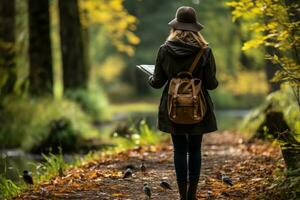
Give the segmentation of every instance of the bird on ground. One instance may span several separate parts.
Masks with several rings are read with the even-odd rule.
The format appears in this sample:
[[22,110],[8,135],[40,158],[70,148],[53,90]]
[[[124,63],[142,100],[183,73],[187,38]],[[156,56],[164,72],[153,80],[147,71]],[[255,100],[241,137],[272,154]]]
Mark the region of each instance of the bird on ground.
[[224,174],[222,174],[221,177],[222,182],[228,185],[233,186],[233,182],[231,178],[228,176]]
[[227,175],[226,175],[224,171],[221,171],[217,173],[217,178],[219,179],[224,183],[228,185],[233,186],[233,182],[231,178]]
[[128,178],[132,176],[132,169],[131,168],[127,168],[124,173],[123,178],[123,179]]
[[146,168],[144,164],[144,162],[142,162],[140,168],[140,169],[144,174],[146,172]]
[[143,190],[145,194],[148,198],[149,200],[151,197],[151,191],[150,187],[148,183],[144,183]]
[[25,183],[29,185],[33,185],[34,183],[33,184],[33,179],[29,171],[28,170],[24,170],[23,173],[23,179]]
[[160,185],[166,192],[167,189],[172,190],[172,189],[169,183],[163,180],[161,180]]

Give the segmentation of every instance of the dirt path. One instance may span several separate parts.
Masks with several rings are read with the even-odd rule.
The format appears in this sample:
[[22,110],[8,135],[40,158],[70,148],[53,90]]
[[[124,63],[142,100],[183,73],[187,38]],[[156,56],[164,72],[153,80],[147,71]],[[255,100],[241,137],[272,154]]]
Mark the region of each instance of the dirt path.
[[[35,189],[24,194],[16,199],[99,199],[103,200],[118,199],[126,200],[133,199],[146,199],[142,189],[144,182],[148,182],[152,189],[152,199],[161,200],[176,200],[178,197],[172,158],[173,155],[171,143],[167,143],[156,146],[151,146],[143,147],[128,151],[112,156],[107,156],[76,169],[69,170],[63,178],[58,177],[46,183],[39,185]],[[198,199],[256,199],[269,185],[268,179],[272,179],[272,176],[276,167],[284,168],[279,148],[271,144],[258,142],[250,144],[245,143],[239,135],[229,132],[208,134],[204,137],[204,141],[202,149],[202,172],[198,195]],[[234,185],[231,187],[224,184],[217,178],[217,174],[222,170],[233,179]],[[133,177],[126,179],[122,179],[124,169],[127,164],[134,165]],[[173,186],[173,191],[165,191],[160,188],[159,183],[161,179],[166,179]],[[144,158],[148,173],[144,174],[138,168]]]

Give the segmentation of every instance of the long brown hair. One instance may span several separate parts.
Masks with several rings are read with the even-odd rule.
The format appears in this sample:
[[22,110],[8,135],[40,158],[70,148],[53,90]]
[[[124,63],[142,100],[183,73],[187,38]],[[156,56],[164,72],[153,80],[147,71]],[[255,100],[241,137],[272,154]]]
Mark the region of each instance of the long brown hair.
[[208,44],[208,42],[204,39],[203,35],[199,32],[195,32],[191,31],[183,30],[174,29],[172,28],[168,37],[167,40],[172,41],[176,41],[180,40],[187,41],[192,40],[196,40],[201,47],[207,46]]

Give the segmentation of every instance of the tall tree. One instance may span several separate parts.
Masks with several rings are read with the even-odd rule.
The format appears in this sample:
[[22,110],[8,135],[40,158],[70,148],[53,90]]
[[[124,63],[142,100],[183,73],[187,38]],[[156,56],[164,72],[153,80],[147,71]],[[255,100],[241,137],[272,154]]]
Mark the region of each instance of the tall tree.
[[[280,90],[280,82],[273,82],[271,81],[276,73],[280,68],[280,66],[278,63],[276,64],[271,60],[270,59],[266,59],[265,62],[265,72],[268,83],[268,87],[269,91],[267,92],[271,93]],[[264,49],[265,49],[265,53],[268,55],[277,55],[281,57],[281,52],[273,46],[270,46],[266,45]],[[265,21],[265,26],[271,22],[272,22],[272,18],[268,16],[266,16],[262,19]],[[271,38],[267,40],[267,42],[272,43],[277,43],[275,42],[277,41],[272,38]],[[265,31],[264,34],[267,35],[268,35],[268,31]]]
[[53,80],[52,62],[51,45],[50,35],[49,14],[49,4],[48,0],[28,0],[29,20],[29,60],[30,64],[29,79],[30,84],[29,89],[31,94],[36,95],[52,94]]
[[[275,64],[270,60],[266,59],[265,62],[265,72],[268,83],[269,93],[271,93],[280,90],[280,82],[273,82],[271,81],[276,73],[280,68],[279,64]],[[271,46],[266,46],[265,48],[265,52],[270,55],[280,55],[280,53],[278,50]]]
[[[285,0],[284,2],[287,7],[288,17],[289,23],[295,23],[295,24],[291,29],[291,37],[295,39],[293,39],[293,40],[297,40],[294,38],[296,38],[297,36],[299,41],[300,27],[300,23],[299,25],[300,17],[300,13],[299,11],[300,3],[292,0]],[[292,45],[292,56],[299,66],[300,64],[300,46],[299,42],[293,42]]]
[[63,81],[65,90],[69,90],[81,88],[86,88],[88,80],[88,68],[85,61],[84,56],[84,46],[82,34],[82,29],[80,21],[79,11],[78,0],[59,0],[60,27],[61,48],[63,68]]
[[5,95],[13,92],[14,86],[17,79],[15,69],[15,27],[15,0],[4,0],[0,2],[0,70],[1,74],[0,78],[2,79],[0,82],[0,97]]
[[[242,67],[246,69],[253,69],[254,59],[248,56],[245,52],[246,51],[240,51],[239,60]],[[244,33],[242,30],[242,24],[240,20],[236,20],[235,24],[237,25],[237,31],[239,39],[240,39],[240,43],[243,44],[251,37],[249,33],[250,32]]]

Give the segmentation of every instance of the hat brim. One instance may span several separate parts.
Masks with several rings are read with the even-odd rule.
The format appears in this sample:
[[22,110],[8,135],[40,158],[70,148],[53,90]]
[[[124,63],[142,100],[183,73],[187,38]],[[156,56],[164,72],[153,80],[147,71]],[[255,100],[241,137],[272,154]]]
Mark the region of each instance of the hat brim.
[[185,23],[177,21],[176,17],[175,19],[174,19],[168,23],[168,25],[175,29],[181,30],[185,30],[197,32],[202,30],[204,27],[203,25],[198,22],[194,23]]

